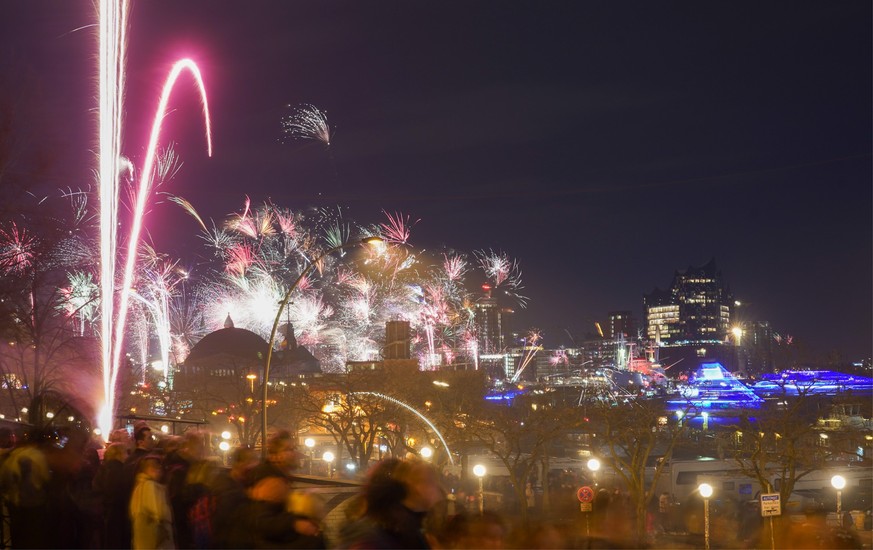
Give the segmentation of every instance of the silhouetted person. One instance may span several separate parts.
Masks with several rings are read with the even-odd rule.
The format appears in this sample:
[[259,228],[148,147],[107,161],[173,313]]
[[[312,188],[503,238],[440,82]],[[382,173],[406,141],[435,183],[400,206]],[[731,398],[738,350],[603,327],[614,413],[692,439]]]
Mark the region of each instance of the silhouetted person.
[[124,526],[127,521],[129,496],[126,491],[124,480],[124,461],[127,455],[127,447],[122,443],[113,443],[105,450],[103,461],[98,470],[93,482],[95,491],[100,503],[102,511],[101,544],[102,548],[123,548],[130,545],[130,540]]
[[423,523],[427,513],[445,496],[438,483],[437,476],[430,465],[420,460],[403,461],[396,459],[388,459],[377,464],[371,472],[364,493],[366,510],[362,519],[369,527],[363,536],[349,545],[353,549],[422,549],[431,548],[430,542],[423,532]]
[[241,513],[246,507],[248,500],[247,492],[251,471],[258,463],[258,457],[254,450],[247,448],[237,448],[230,455],[230,469],[219,471],[212,482],[211,491],[214,497],[215,506],[212,518],[212,535],[211,546],[217,548],[243,548],[249,541],[249,535],[244,524],[238,520]]
[[302,455],[297,449],[297,440],[288,430],[280,430],[267,440],[267,459],[253,469],[251,483],[254,484],[267,477],[280,477],[289,480],[294,470],[299,468]]

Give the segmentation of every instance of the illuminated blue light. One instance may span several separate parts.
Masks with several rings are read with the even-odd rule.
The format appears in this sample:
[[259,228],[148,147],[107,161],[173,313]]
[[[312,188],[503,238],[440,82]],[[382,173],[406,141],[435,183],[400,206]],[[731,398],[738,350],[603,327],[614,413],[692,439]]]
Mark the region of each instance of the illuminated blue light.
[[686,387],[681,389],[679,398],[666,401],[670,410],[689,409],[693,411],[705,409],[709,410],[726,411],[760,407],[763,401],[755,392],[728,372],[719,362],[708,362],[701,365]]
[[486,401],[495,401],[502,402],[511,403],[513,399],[524,392],[520,390],[507,390],[509,391],[502,392],[492,393],[485,396]]
[[764,374],[761,380],[753,385],[752,389],[760,396],[767,397],[783,395],[794,396],[802,394],[813,395],[836,395],[848,392],[865,395],[873,393],[873,378],[825,370],[800,371],[794,370],[786,370],[776,374]]

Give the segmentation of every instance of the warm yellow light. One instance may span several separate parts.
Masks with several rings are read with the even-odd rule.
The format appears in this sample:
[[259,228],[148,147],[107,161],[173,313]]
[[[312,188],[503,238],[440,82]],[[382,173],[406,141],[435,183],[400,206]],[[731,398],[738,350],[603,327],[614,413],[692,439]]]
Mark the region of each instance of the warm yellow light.
[[221,438],[224,440],[229,440],[231,437],[231,432],[227,431],[223,431],[221,434]]
[[323,454],[322,458],[325,462],[330,463],[334,462],[335,457],[333,453],[329,451],[327,451]]
[[713,487],[706,483],[701,483],[698,488],[700,495],[704,498],[708,498],[712,496],[713,492]]
[[587,466],[590,471],[595,472],[599,470],[601,466],[601,464],[599,460],[595,458],[588,459]]
[[429,447],[426,446],[422,448],[420,453],[422,457],[426,459],[430,459],[433,455],[433,449]]
[[478,464],[474,466],[473,471],[474,475],[481,478],[485,476],[487,471],[485,466],[481,464]]
[[831,483],[834,488],[838,490],[842,490],[846,485],[846,479],[840,475],[836,475],[831,478]]
[[314,439],[310,438],[306,438],[304,441],[304,445],[308,448],[310,449],[314,448],[315,444],[316,443]]
[[221,441],[219,444],[219,449],[224,452],[227,452],[230,448],[230,444],[226,441]]

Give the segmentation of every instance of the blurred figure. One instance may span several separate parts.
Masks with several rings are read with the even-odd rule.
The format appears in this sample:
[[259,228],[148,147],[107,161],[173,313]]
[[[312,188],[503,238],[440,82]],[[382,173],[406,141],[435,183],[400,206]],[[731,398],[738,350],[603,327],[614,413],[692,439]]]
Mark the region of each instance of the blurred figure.
[[124,461],[127,457],[127,445],[123,443],[112,443],[105,449],[103,461],[98,469],[93,482],[93,486],[102,509],[102,521],[100,542],[103,548],[125,548],[131,541],[125,539],[126,534],[123,528],[128,511],[127,495],[124,489]]
[[[139,421],[134,424],[133,439],[133,448],[129,453],[124,463],[123,476],[123,489],[125,502],[129,503],[135,486],[140,460],[152,453],[155,443],[151,428],[144,421]],[[130,548],[130,542],[132,538],[132,528],[129,514],[125,514],[122,526],[126,543],[122,548]],[[113,432],[114,435],[122,436],[119,432]]]
[[211,464],[206,460],[206,447],[203,433],[196,431],[188,431],[181,437],[179,447],[165,456],[163,463],[166,479],[167,493],[173,515],[173,523],[175,531],[175,541],[178,547],[185,549],[204,547],[205,543],[211,536],[210,516],[212,512],[208,489],[211,480],[212,470]]
[[[8,508],[12,546],[16,548],[49,548],[55,546],[51,530],[45,528],[51,521],[47,489],[51,474],[44,454],[35,441],[31,440],[11,451],[4,461],[0,473],[0,488]],[[40,436],[36,434],[34,439]]]
[[377,464],[371,472],[364,493],[366,510],[361,521],[367,525],[366,534],[350,544],[351,549],[421,549],[431,548],[431,543],[423,531],[423,523],[426,515],[445,496],[439,485],[436,473],[428,463],[416,459],[404,461],[389,458]]
[[138,470],[135,486],[131,497],[129,508],[132,525],[132,546],[133,550],[146,549],[171,549],[175,548],[173,536],[173,519],[165,487],[160,483],[163,473],[161,463],[158,457],[146,456],[139,461]]
[[252,470],[252,480],[253,484],[267,477],[279,477],[288,480],[294,471],[299,468],[302,455],[298,452],[296,437],[286,430],[280,430],[267,440],[267,459]]
[[258,457],[254,450],[247,448],[237,448],[230,454],[230,469],[219,471],[212,482],[211,491],[215,500],[215,506],[212,518],[212,546],[218,548],[241,548],[245,546],[249,539],[243,523],[236,520],[248,503],[247,485],[252,469],[258,464]]
[[251,539],[244,547],[261,548],[325,548],[324,540],[320,533],[319,526],[310,520],[296,516],[286,510],[290,487],[289,482],[281,476],[270,476],[260,480],[249,491],[250,499],[242,516],[242,521],[248,526]]

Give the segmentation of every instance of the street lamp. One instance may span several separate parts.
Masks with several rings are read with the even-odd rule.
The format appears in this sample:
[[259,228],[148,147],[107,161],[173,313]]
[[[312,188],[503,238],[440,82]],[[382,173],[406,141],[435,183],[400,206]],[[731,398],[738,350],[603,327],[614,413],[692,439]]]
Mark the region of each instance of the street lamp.
[[432,448],[426,446],[421,449],[420,453],[423,458],[429,461],[432,457],[434,452]]
[[328,473],[328,477],[331,478],[332,476],[332,462],[334,461],[335,457],[333,453],[329,451],[327,451],[323,454],[322,458],[327,465]]
[[588,460],[587,465],[588,469],[592,472],[593,478],[594,486],[597,487],[596,473],[600,469],[601,465],[600,461],[596,458],[592,458]]
[[257,378],[257,374],[251,373],[246,376],[246,377],[250,382],[250,390],[253,395],[254,393],[254,382]]
[[479,510],[481,516],[484,512],[484,490],[483,479],[487,471],[485,466],[481,464],[474,465],[473,471],[474,475],[478,477],[479,483],[479,490],[478,494],[479,500]]
[[292,294],[301,282],[326,256],[343,249],[361,245],[381,245],[385,243],[381,237],[373,236],[356,241],[345,243],[331,248],[314,258],[287,290],[279,306],[272,328],[268,345],[268,350],[264,368],[263,389],[263,396],[261,409],[262,425],[262,456],[266,460],[267,452],[266,438],[268,423],[267,419],[268,387],[271,363],[277,330],[282,318],[282,314],[290,299]]
[[713,487],[706,483],[701,483],[698,488],[699,493],[704,499],[704,526],[705,550],[710,550],[710,537],[709,514],[709,499],[713,493]]
[[842,489],[846,486],[846,480],[843,476],[839,475],[834,475],[831,479],[831,484],[837,491],[836,506],[837,520],[840,525],[842,525],[842,521],[841,516],[842,513],[841,508],[841,493]]
[[306,446],[309,451],[309,475],[313,475],[312,474],[313,452],[316,441],[312,438],[306,438],[304,441],[305,448]]

